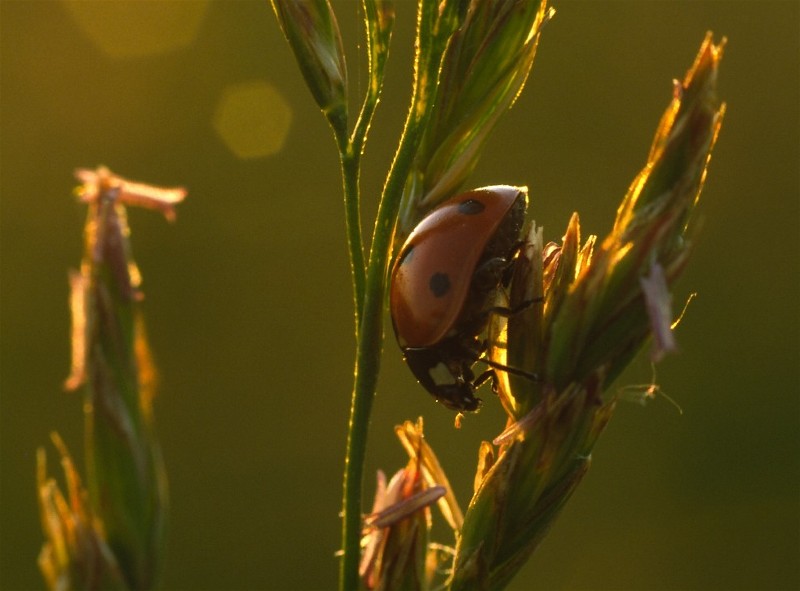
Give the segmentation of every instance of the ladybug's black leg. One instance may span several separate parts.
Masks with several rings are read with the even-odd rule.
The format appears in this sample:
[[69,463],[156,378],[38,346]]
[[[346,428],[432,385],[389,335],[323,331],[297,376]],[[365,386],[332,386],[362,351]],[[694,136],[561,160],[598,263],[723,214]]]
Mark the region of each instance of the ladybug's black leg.
[[457,344],[459,354],[462,359],[469,359],[469,363],[465,365],[467,370],[471,372],[468,368],[477,361],[481,359],[481,357],[488,349],[488,342],[475,337],[469,339],[463,340]]
[[488,369],[480,374],[477,378],[474,379],[472,383],[474,388],[476,389],[484,383],[489,379],[494,380],[496,377],[494,369]]
[[[468,342],[463,342],[458,343],[462,355],[466,358],[471,358],[471,363],[478,362],[482,362],[492,368],[480,374],[473,382],[476,386],[482,384],[491,376],[486,374],[494,373],[494,370],[504,371],[511,374],[521,376],[536,382],[541,381],[537,374],[532,373],[495,362],[485,356],[486,351],[488,350],[489,344],[487,340],[481,341],[477,338]],[[465,366],[462,370],[465,377],[473,375],[469,366]]]
[[475,383],[475,377],[470,366],[470,364],[466,363],[462,363],[460,369],[461,370],[460,375],[464,382],[469,383]]
[[476,360],[482,362],[494,369],[486,371],[492,371],[497,370],[506,372],[515,375],[526,378],[532,381],[537,382],[541,381],[538,375],[516,368],[507,366],[493,361],[485,357],[481,357]]
[[514,243],[505,256],[495,256],[481,262],[476,268],[473,275],[473,286],[488,291],[493,289],[498,285],[505,287],[509,286],[513,273],[515,260],[524,246],[526,241],[519,240]]
[[515,266],[514,264],[526,242],[522,240],[518,240],[510,247],[507,254],[502,257],[495,257],[488,260],[478,267],[478,271],[482,267],[488,264],[494,267],[494,272],[495,286],[499,284],[503,287],[508,287],[512,279]]
[[[501,277],[501,285],[506,289],[510,284],[513,276],[514,268],[514,262],[527,242],[523,240],[519,240],[514,243],[506,257],[506,264]],[[523,310],[535,303],[541,302],[545,299],[541,296],[530,300],[525,300],[513,308],[503,307],[497,307],[491,308],[487,311],[493,313],[506,317],[510,317]]]

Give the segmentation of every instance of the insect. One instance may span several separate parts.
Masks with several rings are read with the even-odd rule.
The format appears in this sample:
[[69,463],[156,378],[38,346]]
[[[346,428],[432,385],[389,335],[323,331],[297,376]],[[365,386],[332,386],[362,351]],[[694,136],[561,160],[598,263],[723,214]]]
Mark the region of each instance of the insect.
[[[487,326],[491,312],[504,312],[493,305],[497,290],[509,280],[509,271],[518,247],[527,201],[526,189],[502,185],[477,189],[453,197],[428,214],[409,235],[396,260],[391,273],[390,308],[395,333],[407,364],[421,385],[439,402],[448,408],[459,412],[477,410],[482,401],[473,394],[480,385],[493,376],[496,369],[512,371],[481,356],[487,348],[486,341],[480,338]],[[491,368],[475,377],[471,367],[480,360]]]

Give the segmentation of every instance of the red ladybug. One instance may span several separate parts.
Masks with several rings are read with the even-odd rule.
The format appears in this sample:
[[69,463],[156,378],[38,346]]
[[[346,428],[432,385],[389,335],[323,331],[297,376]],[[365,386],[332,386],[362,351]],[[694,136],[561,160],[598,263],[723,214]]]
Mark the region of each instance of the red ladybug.
[[391,273],[390,309],[396,337],[409,367],[421,385],[446,407],[460,412],[477,410],[481,402],[474,394],[476,388],[494,374],[491,368],[476,378],[471,368],[479,359],[494,368],[505,369],[481,358],[487,346],[480,336],[487,327],[497,289],[503,284],[518,244],[527,204],[526,189],[508,186],[491,186],[460,194],[445,202],[426,216],[411,233],[399,253]]

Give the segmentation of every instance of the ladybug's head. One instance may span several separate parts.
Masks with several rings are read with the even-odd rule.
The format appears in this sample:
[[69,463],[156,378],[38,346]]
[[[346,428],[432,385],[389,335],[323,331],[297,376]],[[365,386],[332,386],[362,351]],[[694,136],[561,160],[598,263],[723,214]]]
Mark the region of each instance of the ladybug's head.
[[472,411],[477,411],[483,400],[474,396],[474,385],[470,382],[459,382],[461,383],[442,384],[438,384],[430,391],[437,401],[449,409],[459,412]]
[[408,365],[420,383],[435,399],[446,407],[457,412],[476,411],[482,402],[474,395],[475,390],[474,377],[469,369],[470,361],[461,359],[454,359],[451,351],[446,347],[404,348],[404,356]]

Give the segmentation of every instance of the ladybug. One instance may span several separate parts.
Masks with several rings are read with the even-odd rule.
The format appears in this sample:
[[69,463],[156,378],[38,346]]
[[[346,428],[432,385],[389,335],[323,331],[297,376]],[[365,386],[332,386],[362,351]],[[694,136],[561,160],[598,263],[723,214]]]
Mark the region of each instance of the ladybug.
[[[446,201],[421,220],[408,237],[400,251],[391,272],[390,309],[395,334],[407,364],[421,385],[439,402],[448,408],[460,412],[477,410],[482,401],[474,395],[476,388],[493,376],[495,369],[510,370],[481,357],[487,348],[480,336],[488,325],[490,313],[502,310],[493,307],[497,290],[508,283],[509,271],[518,247],[527,204],[526,189],[502,185],[482,188],[460,194]],[[471,367],[480,359],[491,368],[476,377]]]

